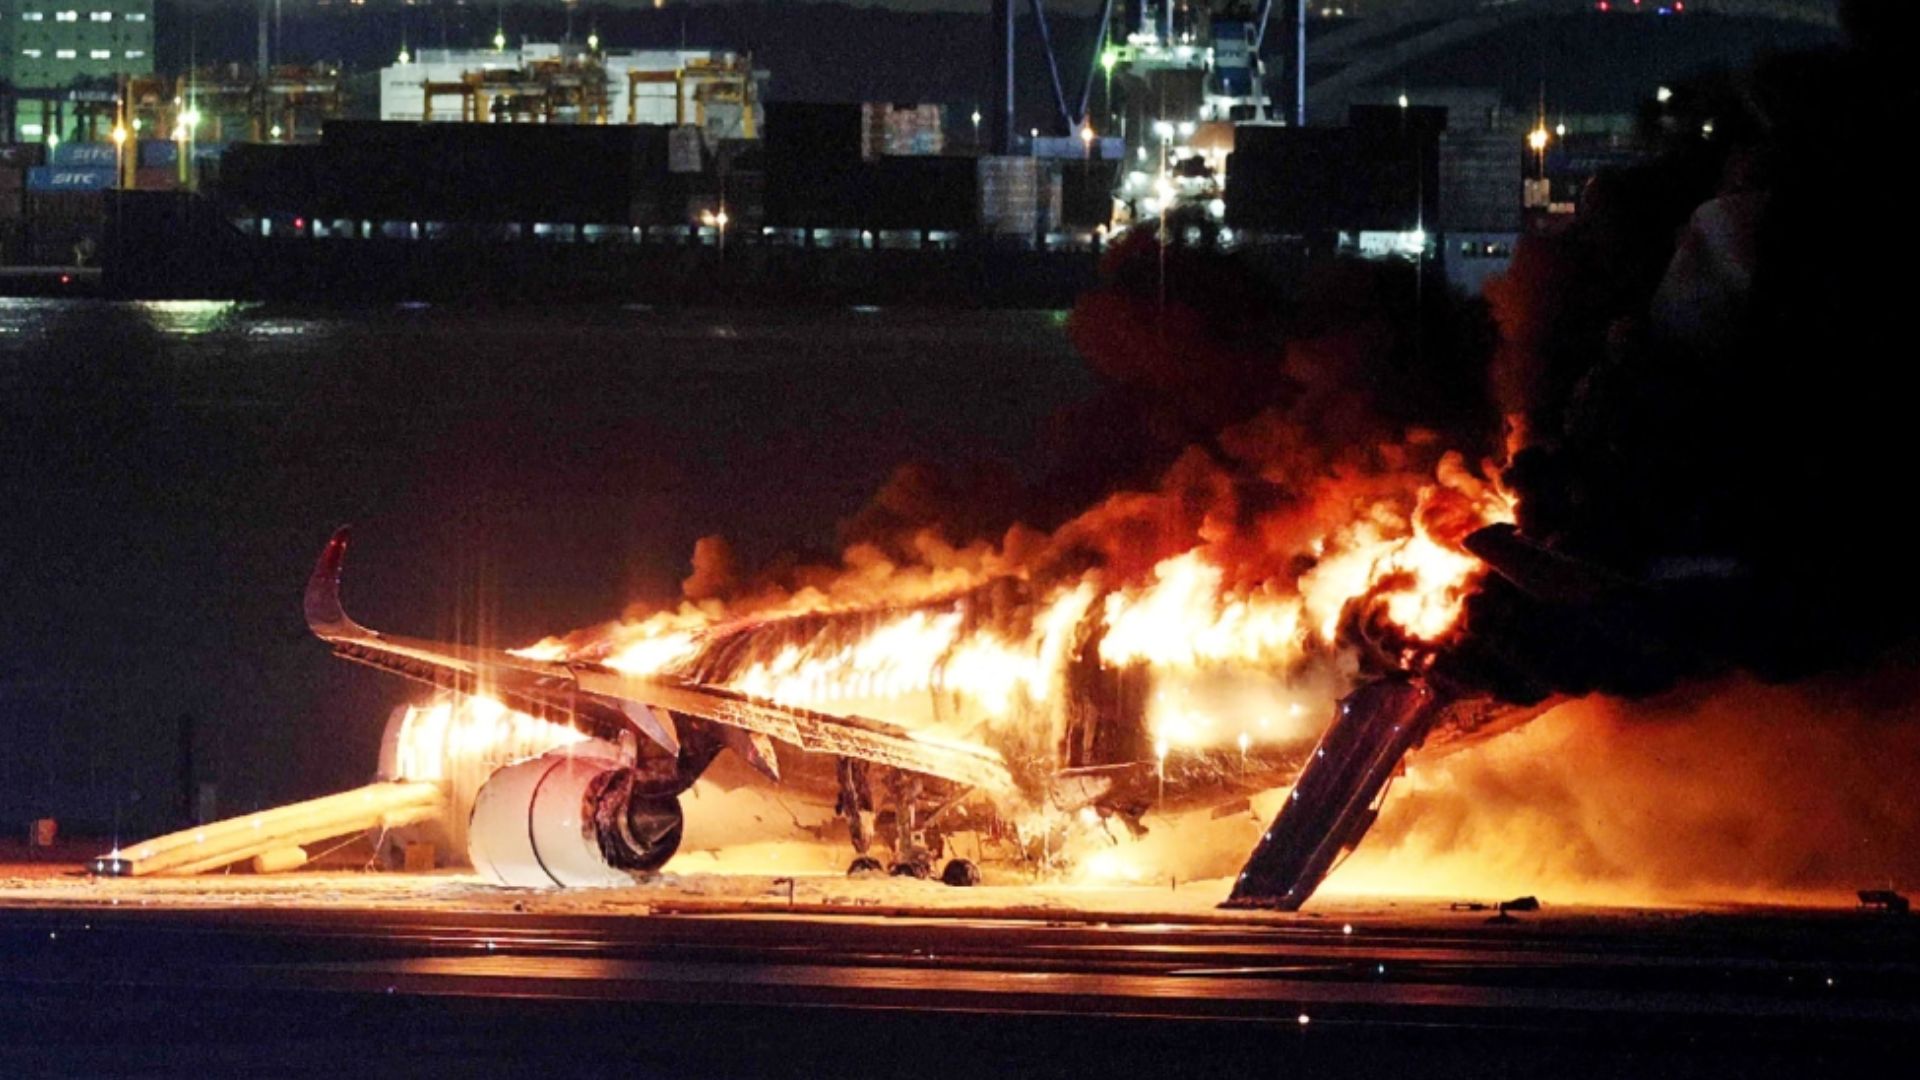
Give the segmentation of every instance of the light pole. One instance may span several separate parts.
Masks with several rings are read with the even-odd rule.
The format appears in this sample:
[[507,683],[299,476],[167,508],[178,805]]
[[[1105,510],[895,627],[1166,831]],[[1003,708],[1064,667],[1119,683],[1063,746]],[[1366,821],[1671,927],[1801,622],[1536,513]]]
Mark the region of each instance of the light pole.
[[1112,123],[1113,111],[1111,96],[1111,84],[1113,71],[1119,59],[1117,49],[1109,48],[1103,51],[1101,58],[1101,64],[1104,71],[1105,81],[1103,97],[1103,107],[1105,119],[1110,128]]
[[125,145],[129,136],[128,130],[123,123],[116,122],[110,134],[116,150],[116,186],[124,189],[127,185],[126,180]]
[[1176,189],[1170,177],[1165,171],[1165,159],[1163,150],[1163,169],[1156,186],[1156,192],[1159,197],[1158,264],[1158,330],[1163,341],[1166,333],[1165,316],[1167,296],[1167,284],[1166,265],[1169,236],[1169,218],[1176,193]]
[[723,203],[717,211],[703,211],[701,217],[702,223],[707,226],[716,230],[718,258],[720,263],[724,266],[726,243],[726,237],[729,218]]
[[181,184],[191,190],[195,187],[192,161],[196,128],[202,117],[197,107],[189,106],[179,115],[174,134],[179,146],[179,176]]

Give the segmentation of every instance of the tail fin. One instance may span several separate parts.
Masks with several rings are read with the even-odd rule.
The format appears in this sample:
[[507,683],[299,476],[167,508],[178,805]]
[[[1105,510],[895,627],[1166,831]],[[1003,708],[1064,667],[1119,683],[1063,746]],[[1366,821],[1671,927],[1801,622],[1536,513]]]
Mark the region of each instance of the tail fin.
[[340,581],[352,526],[341,526],[333,534],[318,559],[308,581],[304,595],[304,612],[307,623],[312,632],[323,639],[366,636],[370,633],[347,616],[340,601]]

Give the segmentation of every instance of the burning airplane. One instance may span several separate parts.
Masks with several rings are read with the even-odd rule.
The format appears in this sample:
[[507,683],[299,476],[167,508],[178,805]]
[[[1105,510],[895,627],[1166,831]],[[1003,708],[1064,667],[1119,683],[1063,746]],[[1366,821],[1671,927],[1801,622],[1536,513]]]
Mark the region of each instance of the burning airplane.
[[[1908,280],[1885,272],[1870,230],[1835,230],[1827,215],[1854,188],[1854,165],[1902,108],[1835,65],[1893,73],[1895,34],[1863,35],[1853,53],[1780,58],[1754,73],[1755,92],[1682,87],[1652,131],[1669,144],[1647,165],[1598,177],[1571,223],[1520,245],[1512,273],[1488,289],[1489,351],[1433,348],[1391,298],[1421,294],[1336,267],[1287,334],[1249,332],[1271,300],[1233,261],[1127,237],[1108,252],[1107,285],[1081,299],[1068,332],[1091,366],[1139,416],[1123,432],[1097,411],[1072,418],[1108,474],[1042,502],[1077,512],[1032,528],[1013,509],[960,526],[911,478],[890,486],[834,565],[797,564],[742,575],[722,541],[701,542],[681,602],[510,651],[389,636],[349,620],[338,595],[347,534],[328,543],[305,592],[308,625],[338,656],[428,685],[439,696],[391,724],[378,785],[110,852],[95,864],[106,873],[188,872],[251,857],[263,868],[298,864],[304,842],[359,829],[432,829],[495,881],[526,886],[619,883],[665,866],[686,827],[681,796],[725,754],[844,820],[853,868],[974,881],[979,868],[946,839],[963,831],[993,841],[971,851],[1047,867],[1067,833],[1141,832],[1148,812],[1246,805],[1253,794],[1287,792],[1225,898],[1233,906],[1296,909],[1367,832],[1407,754],[1437,755],[1505,731],[1562,700],[1598,693],[1629,700],[1732,671],[1777,681],[1874,659],[1920,630],[1920,585],[1873,523],[1912,456],[1900,369],[1882,354],[1902,334]],[[1851,19],[1898,7],[1857,3]]]
[[[262,870],[299,864],[299,843],[360,828],[430,834],[463,846],[474,868],[501,884],[539,887],[619,884],[659,869],[675,854],[684,825],[680,797],[728,751],[794,797],[828,807],[845,821],[854,872],[881,870],[972,885],[980,868],[958,855],[937,866],[954,831],[989,836],[1003,858],[1033,861],[1067,828],[1144,830],[1147,811],[1211,806],[1293,783],[1295,796],[1242,875],[1233,903],[1298,907],[1341,851],[1359,841],[1401,756],[1439,726],[1457,739],[1494,730],[1509,711],[1396,674],[1351,696],[1318,748],[1305,752],[1328,688],[1353,680],[1353,656],[1336,639],[1364,611],[1382,658],[1401,673],[1452,626],[1478,564],[1430,529],[1503,516],[1501,495],[1449,457],[1437,483],[1379,500],[1360,521],[1313,541],[1321,557],[1295,583],[1229,582],[1203,549],[1164,558],[1134,582],[1117,582],[1101,568],[1048,569],[1044,558],[1014,574],[1000,554],[912,583],[882,587],[895,600],[856,602],[873,579],[759,603],[746,614],[695,605],[510,652],[394,636],[363,628],[344,612],[339,590],[350,534],[342,528],[322,552],[305,592],[307,624],[338,656],[434,687],[439,699],[396,716],[382,749],[380,785],[118,850],[95,862],[104,873],[190,872],[251,857]],[[1321,841],[1301,856],[1274,852],[1303,838]]]

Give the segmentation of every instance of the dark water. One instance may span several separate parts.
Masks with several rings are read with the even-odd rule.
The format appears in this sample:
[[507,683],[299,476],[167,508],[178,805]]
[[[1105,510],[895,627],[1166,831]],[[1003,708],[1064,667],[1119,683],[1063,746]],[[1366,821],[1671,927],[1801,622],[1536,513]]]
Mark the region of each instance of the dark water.
[[832,543],[835,523],[856,511],[899,462],[1027,461],[1043,417],[1088,390],[1056,313],[964,312],[672,313],[612,307],[473,312],[433,308],[331,309],[192,304],[136,305],[0,300],[0,812],[12,823],[39,812],[106,823],[164,821],[177,799],[178,717],[196,717],[198,769],[218,783],[223,812],[333,789],[368,777],[385,712],[408,692],[397,680],[335,660],[303,632],[297,597],[313,558],[335,524],[359,526],[345,588],[349,610],[376,629],[516,642],[614,617],[628,600],[673,597],[696,537],[724,533],[748,556]]

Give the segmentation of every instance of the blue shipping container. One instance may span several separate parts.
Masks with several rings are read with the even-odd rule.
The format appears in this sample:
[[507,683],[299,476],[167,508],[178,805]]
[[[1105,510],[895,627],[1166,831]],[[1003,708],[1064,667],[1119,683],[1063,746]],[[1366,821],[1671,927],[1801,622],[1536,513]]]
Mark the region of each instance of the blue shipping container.
[[179,145],[171,140],[158,139],[140,140],[138,147],[138,165],[142,168],[149,168],[173,166],[179,162]]
[[55,146],[51,155],[50,164],[56,167],[105,167],[111,169],[117,164],[116,148],[109,143],[63,142]]
[[1042,136],[1031,140],[1031,155],[1038,158],[1116,160],[1124,156],[1124,143],[1119,137],[1099,137],[1091,145],[1077,136],[1068,136]]
[[28,170],[27,187],[30,192],[50,192],[99,191],[114,187],[116,169],[111,167],[85,166],[66,167],[59,166],[37,166]]

